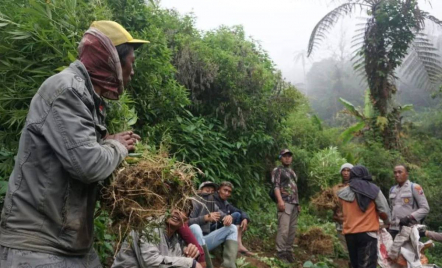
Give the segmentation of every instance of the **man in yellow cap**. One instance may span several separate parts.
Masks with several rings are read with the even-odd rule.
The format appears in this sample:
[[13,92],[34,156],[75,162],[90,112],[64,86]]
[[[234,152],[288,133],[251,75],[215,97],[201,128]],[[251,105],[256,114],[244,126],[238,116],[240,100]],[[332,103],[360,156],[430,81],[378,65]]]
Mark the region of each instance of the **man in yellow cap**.
[[134,51],[140,44],[149,42],[135,39],[120,25],[111,21],[95,21],[84,35],[79,46],[79,58],[63,71],[47,79],[32,99],[24,128],[21,135],[18,153],[14,169],[10,177],[0,223],[0,267],[101,267],[97,254],[93,250],[93,218],[97,197],[98,183],[106,179],[134,147],[139,136],[130,131],[114,134],[108,133],[105,124],[104,98],[117,100],[133,75]]

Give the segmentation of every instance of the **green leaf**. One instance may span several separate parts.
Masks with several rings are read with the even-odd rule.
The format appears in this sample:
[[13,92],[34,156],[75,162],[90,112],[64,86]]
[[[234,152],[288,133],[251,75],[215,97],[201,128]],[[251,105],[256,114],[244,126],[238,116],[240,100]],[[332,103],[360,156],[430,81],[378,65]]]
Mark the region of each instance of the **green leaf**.
[[75,62],[76,58],[75,56],[70,53],[72,52],[68,52],[68,59],[73,62],[74,60]]
[[136,114],[131,118],[130,119],[127,123],[128,126],[132,126],[135,125],[138,119],[137,115]]
[[365,127],[366,123],[363,121],[362,121],[351,126],[344,131],[340,136],[340,138],[343,142],[343,144],[347,144],[353,137],[353,134],[361,130]]
[[310,261],[306,261],[303,265],[304,268],[310,268],[314,266],[314,264]]
[[322,131],[323,129],[322,123],[320,119],[317,115],[313,115],[312,119],[315,124],[317,125],[319,130]]
[[388,119],[386,117],[378,116],[376,121],[376,125],[380,127],[381,131],[383,131],[388,124]]
[[339,98],[340,101],[351,114],[355,116],[360,120],[363,120],[364,118],[364,116],[355,108],[353,104],[346,100],[342,98]]
[[241,146],[241,142],[237,142],[236,144],[236,148],[239,149]]
[[4,196],[2,195],[6,194],[8,187],[8,182],[6,181],[0,181],[0,196]]
[[401,112],[410,111],[414,109],[414,106],[411,104],[405,104],[407,105],[400,106],[400,108]]

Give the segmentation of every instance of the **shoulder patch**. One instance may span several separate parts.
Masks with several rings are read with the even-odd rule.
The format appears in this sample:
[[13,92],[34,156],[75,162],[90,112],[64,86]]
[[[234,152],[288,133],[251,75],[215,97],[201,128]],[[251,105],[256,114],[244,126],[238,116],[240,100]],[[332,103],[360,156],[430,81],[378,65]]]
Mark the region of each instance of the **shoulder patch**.
[[420,185],[416,184],[414,184],[414,188],[416,192],[420,195],[424,195],[422,194],[424,193],[422,187]]

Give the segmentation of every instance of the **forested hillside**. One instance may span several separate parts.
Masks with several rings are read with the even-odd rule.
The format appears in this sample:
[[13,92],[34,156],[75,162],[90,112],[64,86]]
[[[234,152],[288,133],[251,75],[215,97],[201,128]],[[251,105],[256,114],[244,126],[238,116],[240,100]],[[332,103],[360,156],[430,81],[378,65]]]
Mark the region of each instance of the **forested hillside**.
[[[285,81],[264,48],[247,34],[241,26],[219,28],[204,32],[195,27],[195,19],[192,15],[180,14],[176,11],[160,8],[155,1],[131,0],[18,0],[0,1],[0,195],[5,195],[8,177],[12,171],[19,138],[31,99],[45,79],[67,67],[77,56],[77,45],[93,20],[114,20],[122,24],[134,37],[151,41],[136,51],[135,76],[124,96],[118,101],[109,101],[107,115],[109,131],[116,132],[131,128],[142,137],[142,141],[152,151],[166,147],[170,157],[198,167],[203,173],[194,184],[207,180],[232,182],[235,187],[233,201],[249,213],[252,220],[245,239],[252,249],[267,252],[273,251],[276,228],[276,207],[269,197],[271,171],[276,166],[279,149],[287,147],[293,151],[293,167],[299,178],[298,185],[303,208],[299,225],[300,235],[317,226],[334,237],[334,228],[330,215],[316,212],[310,204],[311,196],[340,181],[339,166],[346,162],[365,164],[375,177],[375,181],[386,194],[394,182],[392,170],[395,164],[404,163],[411,167],[411,179],[422,186],[430,203],[431,212],[425,223],[434,231],[442,227],[441,175],[442,149],[442,116],[439,97],[432,101],[431,109],[418,109],[400,126],[400,147],[386,148],[378,134],[368,123],[357,131],[346,131],[348,127],[359,120],[348,113],[337,119],[345,122],[331,127],[322,121],[312,109],[308,100],[297,88]],[[96,247],[103,260],[113,255],[113,237],[106,232],[110,221],[103,213],[96,221]],[[325,261],[330,267],[335,265],[332,259],[342,258],[342,251],[338,241],[334,238],[334,250],[329,254],[308,255],[302,260]],[[362,106],[364,102],[363,89],[358,94],[336,90],[327,93],[336,100],[341,97]],[[321,84],[316,75],[328,73],[330,61],[315,64],[307,78]],[[442,246],[429,251],[432,262],[441,262]],[[328,115],[342,109],[331,106],[318,108],[319,113]],[[348,86],[357,84],[343,75],[333,79]],[[270,266],[275,263],[264,254],[262,258]],[[345,62],[342,70],[352,69]]]

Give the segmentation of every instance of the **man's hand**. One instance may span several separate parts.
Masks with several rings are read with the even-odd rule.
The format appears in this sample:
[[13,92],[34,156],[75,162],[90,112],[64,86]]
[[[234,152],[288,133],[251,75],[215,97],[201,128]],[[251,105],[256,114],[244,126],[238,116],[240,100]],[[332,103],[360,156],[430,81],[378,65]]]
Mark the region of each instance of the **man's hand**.
[[219,221],[219,220],[221,216],[219,212],[213,212],[209,214],[207,214],[204,216],[204,220],[207,222],[215,222]]
[[195,268],[203,268],[201,264],[197,262]]
[[245,232],[247,230],[248,224],[248,220],[246,219],[244,219],[241,223],[240,227],[243,232]]
[[400,221],[399,225],[402,226],[409,226],[412,222],[412,220],[410,216],[406,216],[406,217],[400,219]]
[[136,142],[141,140],[141,137],[131,131],[125,131],[123,132],[111,135],[108,135],[104,138],[107,139],[111,139],[115,140],[119,142],[124,146],[125,146],[128,151],[134,151]]
[[285,210],[285,203],[283,202],[278,202],[277,207],[278,211],[280,212],[284,212]]
[[233,217],[230,215],[228,215],[223,218],[223,222],[224,226],[229,226],[231,225],[233,221]]
[[390,226],[390,224],[383,224],[379,226],[379,230],[382,230],[384,228],[388,230],[389,230]]
[[184,248],[184,253],[186,257],[189,257],[195,259],[199,256],[199,251],[197,247],[196,246],[192,244],[188,244],[187,247]]

